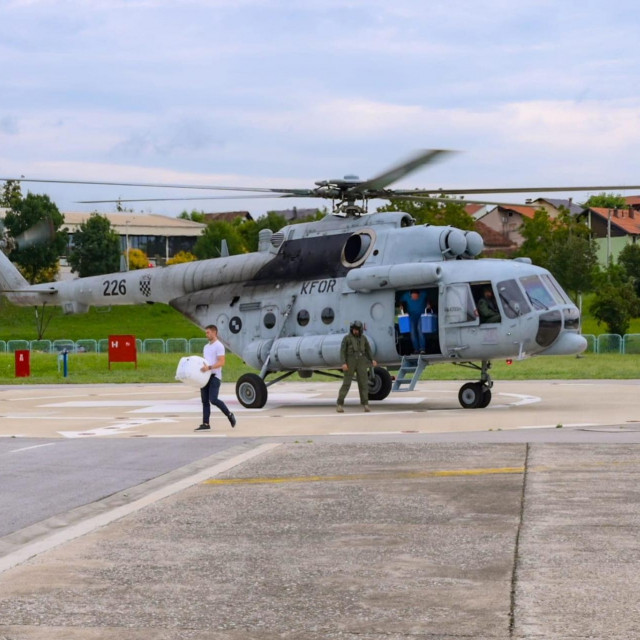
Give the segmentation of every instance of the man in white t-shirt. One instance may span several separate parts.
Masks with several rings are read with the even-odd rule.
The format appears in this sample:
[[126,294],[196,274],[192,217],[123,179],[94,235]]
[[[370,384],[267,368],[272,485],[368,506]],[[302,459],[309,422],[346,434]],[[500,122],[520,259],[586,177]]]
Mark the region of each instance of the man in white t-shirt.
[[203,407],[203,422],[195,431],[211,430],[210,422],[211,403],[219,408],[228,419],[233,428],[236,424],[236,419],[233,413],[231,413],[225,403],[218,398],[219,391],[221,383],[222,369],[225,363],[225,350],[224,345],[217,339],[217,327],[214,325],[208,325],[205,329],[205,333],[209,342],[205,346],[203,350],[203,357],[206,362],[201,371],[210,371],[211,375],[206,385],[201,388],[201,396]]

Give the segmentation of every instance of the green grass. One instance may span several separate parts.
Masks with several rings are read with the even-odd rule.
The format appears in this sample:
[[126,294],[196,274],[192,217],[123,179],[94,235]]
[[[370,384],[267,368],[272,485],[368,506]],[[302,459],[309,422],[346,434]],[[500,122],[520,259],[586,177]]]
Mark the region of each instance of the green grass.
[[[175,373],[180,354],[139,354],[137,368],[131,363],[113,363],[109,371],[107,354],[80,353],[68,355],[68,377],[64,379],[61,364],[58,372],[58,355],[33,352],[31,356],[31,376],[27,378],[15,378],[15,358],[13,354],[0,354],[0,384],[61,384],[126,383],[166,383],[175,382]],[[508,365],[503,361],[494,361],[491,373],[494,380],[555,379],[635,379],[640,377],[640,355],[589,354],[581,357],[567,356],[533,358]],[[422,379],[445,380],[478,380],[478,372],[451,364],[440,364],[427,368]],[[228,354],[224,375],[224,382],[234,382],[245,372],[253,371],[234,354]],[[316,375],[311,380],[322,381],[332,380],[324,376]],[[288,379],[296,382],[301,379],[295,374]]]
[[[111,334],[131,334],[141,339],[154,338],[186,338],[203,337],[203,331],[165,303],[151,305],[117,306],[109,308],[91,308],[86,314],[63,315],[60,307],[45,308],[45,314],[50,320],[42,338],[49,340],[66,339],[74,340],[107,338]],[[6,341],[18,339],[31,341],[38,338],[34,307],[18,307],[2,299],[0,306],[0,339]],[[42,308],[38,307],[38,314],[42,316]]]
[[[69,376],[65,379],[58,369],[58,356],[35,352],[31,354],[31,377],[15,379],[15,361],[13,353],[0,354],[0,384],[103,383],[146,383],[173,382],[180,354],[139,354],[137,370],[131,363],[114,363],[109,371],[107,354],[69,354]],[[100,339],[112,334],[132,334],[142,340],[150,338],[203,338],[203,331],[166,304],[114,307],[109,310],[91,309],[87,314],[64,316],[59,308],[46,311],[54,313],[44,336],[47,340],[66,339]],[[494,379],[627,379],[640,378],[640,355],[587,355],[578,358],[574,356],[534,358],[508,365],[501,361],[495,361],[491,372]],[[14,306],[3,299],[0,305],[0,340],[33,340],[37,338],[34,309]],[[478,379],[475,372],[449,364],[428,367],[423,377],[427,379]],[[224,376],[226,381],[235,381],[243,373],[251,371],[235,354],[229,354]],[[596,335],[606,332],[586,313],[583,319],[583,333]],[[640,333],[640,319],[635,319],[628,333]],[[322,376],[314,376],[313,380],[329,380]],[[293,375],[290,380],[299,380],[298,375]],[[584,309],[588,308],[589,301],[585,300]]]

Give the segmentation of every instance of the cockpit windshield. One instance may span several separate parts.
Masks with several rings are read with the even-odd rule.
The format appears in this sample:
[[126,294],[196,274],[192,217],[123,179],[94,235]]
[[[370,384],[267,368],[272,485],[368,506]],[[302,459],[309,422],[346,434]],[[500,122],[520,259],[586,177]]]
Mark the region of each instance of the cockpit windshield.
[[553,297],[542,282],[539,276],[535,275],[519,278],[524,288],[528,298],[534,309],[541,310],[546,310],[557,304]]
[[573,304],[568,296],[559,284],[551,274],[543,274],[541,277],[543,281],[551,293],[558,304]]

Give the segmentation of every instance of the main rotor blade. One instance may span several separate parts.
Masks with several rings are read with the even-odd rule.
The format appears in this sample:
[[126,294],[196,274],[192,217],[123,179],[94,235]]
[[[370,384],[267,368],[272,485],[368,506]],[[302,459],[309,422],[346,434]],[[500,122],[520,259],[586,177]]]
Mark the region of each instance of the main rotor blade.
[[58,179],[20,178],[4,178],[0,177],[0,181],[11,181],[41,183],[68,184],[106,186],[140,187],[151,188],[169,188],[180,189],[213,190],[240,191],[247,192],[270,193],[289,193],[306,197],[306,193],[313,194],[313,191],[308,189],[271,188],[237,187],[229,186],[199,185],[164,183],[144,183],[101,181],[72,180]]
[[403,177],[415,171],[424,165],[432,163],[442,158],[446,155],[454,152],[450,150],[433,149],[421,151],[400,164],[393,167],[375,177],[360,183],[353,189],[357,191],[382,189]]
[[266,194],[264,195],[251,195],[219,196],[207,196],[179,198],[154,198],[132,199],[122,199],[120,198],[105,200],[75,201],[79,204],[128,203],[141,202],[187,201],[213,200],[252,199],[273,199],[297,197],[318,197],[316,196],[299,196],[296,194]]
[[492,205],[509,207],[514,206],[520,207],[525,206],[532,206],[521,203],[513,203],[491,200],[467,199],[466,197],[463,199],[449,199],[438,196],[417,195],[413,194],[409,195],[405,195],[389,197],[389,200],[423,201],[430,201],[445,204],[449,203],[466,204]]
[[556,192],[587,191],[620,191],[640,189],[640,185],[607,185],[603,186],[577,186],[555,187],[530,187],[508,188],[498,188],[490,189],[486,188],[468,189],[442,189],[440,188],[432,190],[421,189],[400,191],[396,192],[408,195],[432,194],[440,194],[453,195],[507,193],[533,193]]

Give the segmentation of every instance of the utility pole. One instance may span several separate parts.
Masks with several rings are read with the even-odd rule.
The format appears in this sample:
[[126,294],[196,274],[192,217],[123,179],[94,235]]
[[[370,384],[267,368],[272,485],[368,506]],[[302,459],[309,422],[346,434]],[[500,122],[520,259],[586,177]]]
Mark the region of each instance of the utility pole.
[[609,267],[611,263],[611,225],[612,209],[608,208],[607,232],[607,267]]

